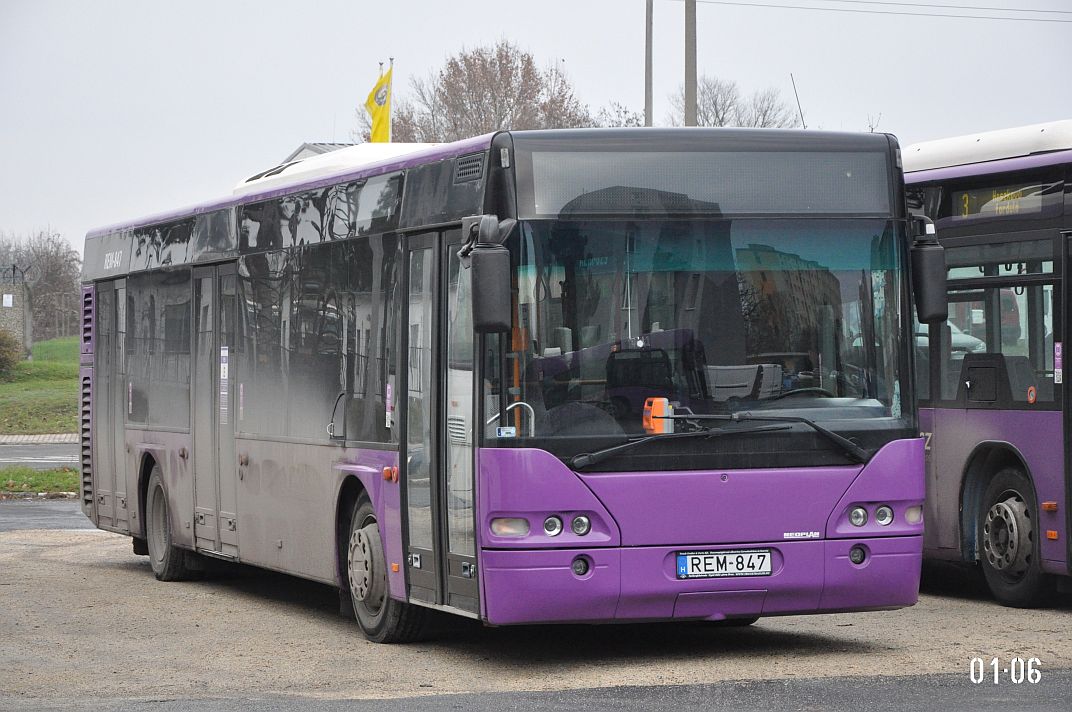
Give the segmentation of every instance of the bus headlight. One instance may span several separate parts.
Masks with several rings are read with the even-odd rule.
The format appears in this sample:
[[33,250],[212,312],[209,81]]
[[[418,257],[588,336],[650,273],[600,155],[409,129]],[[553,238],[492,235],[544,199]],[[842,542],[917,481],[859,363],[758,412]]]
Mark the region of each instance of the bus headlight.
[[493,534],[504,537],[523,537],[529,535],[530,527],[528,520],[524,518],[507,517],[509,518],[494,518],[491,520],[490,527]]
[[886,505],[882,505],[875,512],[875,522],[881,526],[888,526],[893,522],[894,516],[892,508]]
[[560,517],[553,515],[546,518],[543,524],[543,528],[546,535],[552,537],[559,535],[563,530],[563,523]]
[[904,513],[906,523],[914,525],[921,523],[923,519],[923,507],[920,505],[916,505],[907,508]]
[[859,505],[851,509],[849,513],[849,520],[852,525],[860,528],[866,524],[868,517],[867,510]]
[[591,529],[591,520],[586,516],[580,515],[573,518],[571,525],[572,532],[576,535],[581,536],[588,534]]

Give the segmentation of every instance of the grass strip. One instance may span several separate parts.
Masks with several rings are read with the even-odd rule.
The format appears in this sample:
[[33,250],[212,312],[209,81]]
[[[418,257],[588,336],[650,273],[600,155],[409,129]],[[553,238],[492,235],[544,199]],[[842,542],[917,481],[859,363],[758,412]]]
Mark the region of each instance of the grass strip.
[[0,467],[0,491],[9,492],[79,492],[80,471],[76,469],[62,468],[40,471],[24,466]]

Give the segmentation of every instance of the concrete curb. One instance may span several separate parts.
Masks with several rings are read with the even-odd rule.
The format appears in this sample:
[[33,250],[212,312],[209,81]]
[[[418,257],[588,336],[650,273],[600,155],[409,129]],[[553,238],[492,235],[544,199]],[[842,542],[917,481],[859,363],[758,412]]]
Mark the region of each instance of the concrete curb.
[[0,445],[17,444],[78,444],[80,441],[79,434],[75,433],[62,433],[60,434],[20,435],[0,435]]
[[75,492],[14,492],[0,491],[0,501],[11,500],[55,500],[62,499],[69,500],[78,498],[79,494]]

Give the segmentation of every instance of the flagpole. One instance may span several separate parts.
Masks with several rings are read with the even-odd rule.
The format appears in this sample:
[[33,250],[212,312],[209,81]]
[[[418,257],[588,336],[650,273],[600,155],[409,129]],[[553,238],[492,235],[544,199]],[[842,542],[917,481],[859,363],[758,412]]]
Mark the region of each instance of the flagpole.
[[390,65],[389,69],[390,75],[388,86],[388,114],[387,118],[388,124],[388,143],[390,143],[392,139],[392,116],[391,116],[393,101],[393,57],[389,57]]

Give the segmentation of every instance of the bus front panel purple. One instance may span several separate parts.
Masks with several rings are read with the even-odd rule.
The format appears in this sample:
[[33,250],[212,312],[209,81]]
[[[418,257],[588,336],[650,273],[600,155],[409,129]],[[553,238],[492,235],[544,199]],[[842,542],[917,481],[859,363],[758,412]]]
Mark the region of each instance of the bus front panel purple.
[[[863,466],[757,470],[577,474],[548,453],[532,449],[484,449],[480,451],[478,516],[481,544],[483,600],[486,619],[493,624],[610,620],[705,619],[894,608],[912,605],[917,599],[922,548],[922,523],[906,523],[906,510],[922,507],[924,497],[922,439],[892,441]],[[532,536],[507,540],[489,535],[491,522],[498,517],[526,517]],[[572,519],[584,515],[602,523],[604,536],[573,533]],[[864,525],[846,530],[848,510],[862,505],[870,513]],[[883,526],[875,522],[874,510],[886,503],[895,509],[895,523]],[[553,515],[563,520],[563,532],[550,538],[543,532],[543,520]],[[865,552],[861,563],[849,559],[854,547]]]

